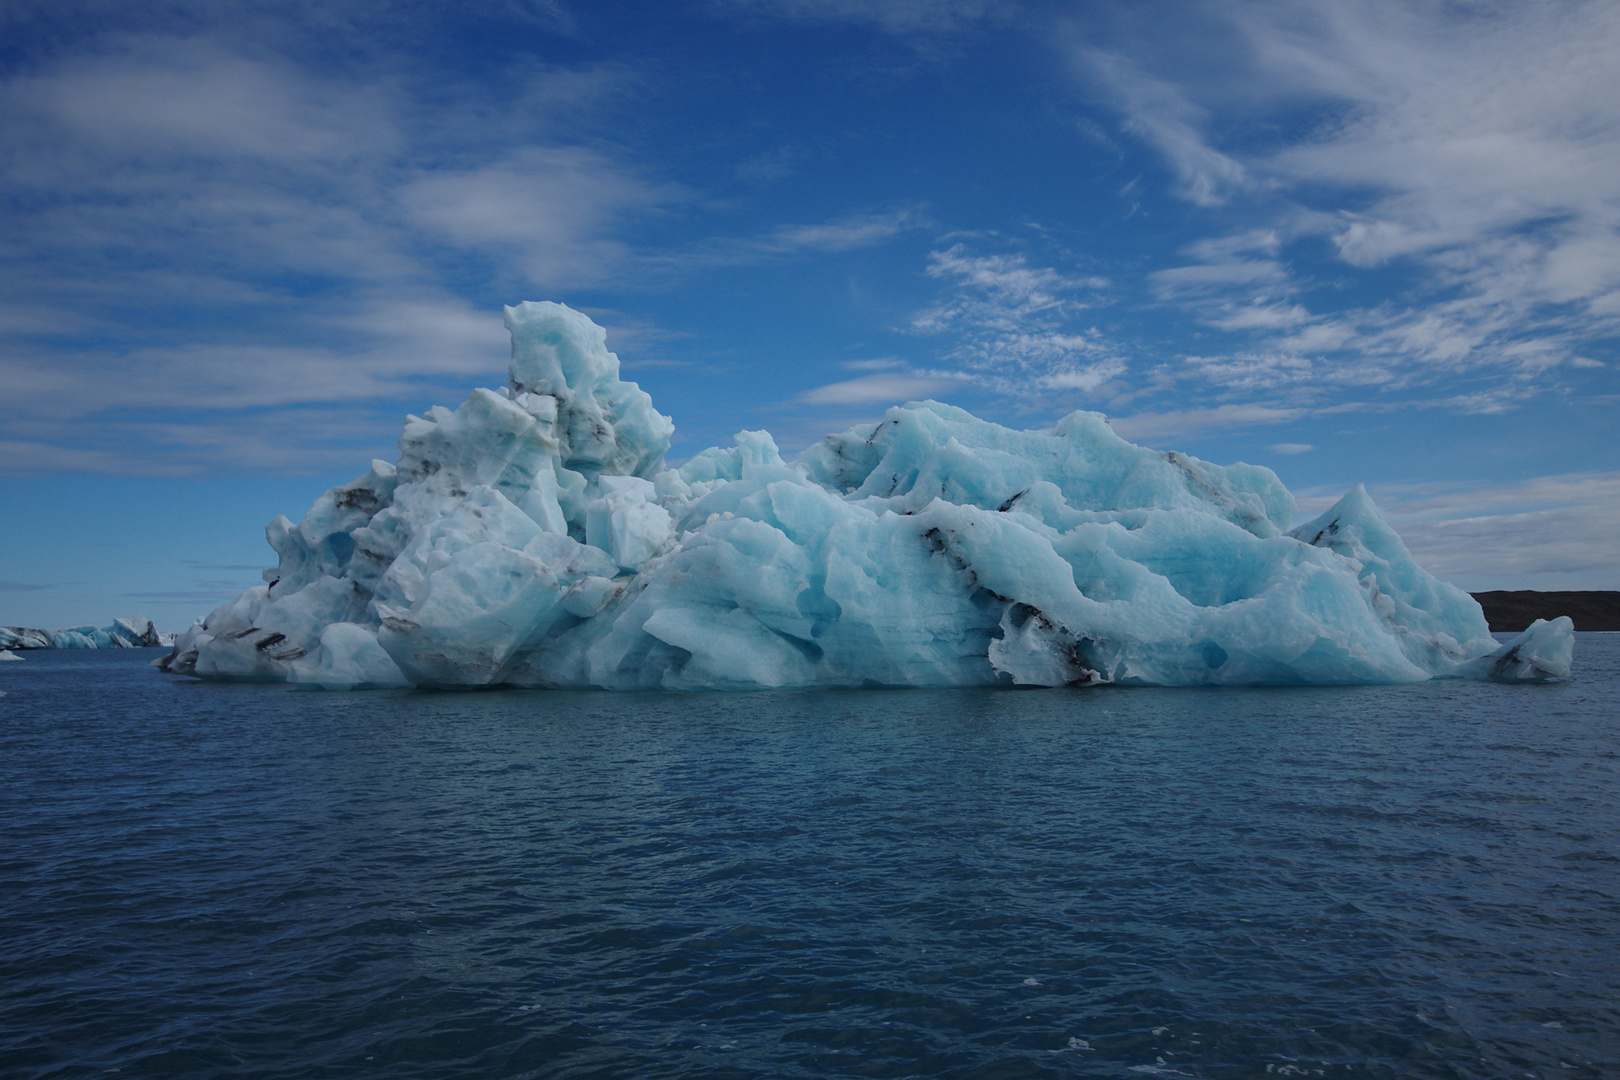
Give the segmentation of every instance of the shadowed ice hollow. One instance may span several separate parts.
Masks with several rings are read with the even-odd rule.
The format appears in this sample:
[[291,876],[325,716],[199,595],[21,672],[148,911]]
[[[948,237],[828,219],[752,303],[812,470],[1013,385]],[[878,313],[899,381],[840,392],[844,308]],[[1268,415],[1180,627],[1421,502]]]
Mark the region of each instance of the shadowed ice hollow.
[[266,530],[280,561],[265,580],[184,633],[163,668],[213,679],[282,680],[332,689],[417,685],[706,689],[710,688],[1119,684],[1198,685],[1409,682],[1444,676],[1536,681],[1568,675],[1573,635],[1569,619],[1541,622],[1499,647],[1472,597],[1421,569],[1360,486],[1314,522],[1288,532],[1296,502],[1271,470],[1246,464],[1220,466],[1127,443],[1097,413],[1075,412],[1047,431],[1013,431],[932,400],[891,408],[882,422],[828,437],[786,463],[768,432],[746,432],[671,469],[663,461],[674,427],[636,384],[622,381],[602,328],[566,305],[530,302],[505,309],[513,351],[507,387],[474,390],[462,406],[407,418],[396,464],[374,461],[365,475],[320,497],[299,524],[279,516]]

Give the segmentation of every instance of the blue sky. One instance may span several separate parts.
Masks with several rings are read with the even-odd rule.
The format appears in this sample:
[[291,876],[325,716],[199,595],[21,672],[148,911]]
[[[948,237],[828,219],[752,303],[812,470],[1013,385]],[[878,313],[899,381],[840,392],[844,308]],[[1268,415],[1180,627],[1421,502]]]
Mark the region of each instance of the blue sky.
[[1014,426],[1043,427],[1073,408],[1100,409],[1137,442],[1273,467],[1312,511],[1363,480],[1428,567],[1465,587],[1620,588],[1620,7],[1612,3],[1198,2],[1068,4],[985,0],[675,0],[647,4],[504,0],[462,3],[0,0],[0,521],[0,623],[55,626],[142,611],[173,630],[259,578],[263,524],[394,453],[402,417],[505,379],[501,304],[553,298],[589,312],[677,430],[673,459],[761,426],[791,451],[906,399],[937,397]]

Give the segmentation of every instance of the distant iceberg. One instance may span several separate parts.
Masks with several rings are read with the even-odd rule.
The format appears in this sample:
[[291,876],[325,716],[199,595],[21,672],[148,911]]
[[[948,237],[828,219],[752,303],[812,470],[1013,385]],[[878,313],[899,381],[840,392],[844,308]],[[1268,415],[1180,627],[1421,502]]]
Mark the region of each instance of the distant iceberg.
[[100,628],[90,625],[79,626],[56,630],[46,630],[18,627],[0,627],[0,649],[93,649],[173,646],[175,635],[160,632],[148,618],[136,616],[128,619],[116,619],[112,625]]
[[266,528],[279,562],[265,580],[184,633],[158,667],[205,678],[286,681],[324,688],[519,686],[625,689],[1121,684],[1202,685],[1389,683],[1448,677],[1542,680],[1568,675],[1573,630],[1568,618],[1538,623],[1506,646],[1494,641],[1476,601],[1421,569],[1360,486],[1313,522],[1289,532],[1296,501],[1268,468],[1218,465],[1125,442],[1099,413],[1074,412],[1047,431],[1013,431],[931,400],[890,409],[883,421],[826,438],[786,463],[768,432],[746,432],[671,469],[663,464],[674,426],[635,384],[622,381],[601,327],[559,303],[527,303],[505,309],[513,346],[508,385],[407,420],[396,465],[377,460],[363,477],[323,494],[298,525],[280,516]]

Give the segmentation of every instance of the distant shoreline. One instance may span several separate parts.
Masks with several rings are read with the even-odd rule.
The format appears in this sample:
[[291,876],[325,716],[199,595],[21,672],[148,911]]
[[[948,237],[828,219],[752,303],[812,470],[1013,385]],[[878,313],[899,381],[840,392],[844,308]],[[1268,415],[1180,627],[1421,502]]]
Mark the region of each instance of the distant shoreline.
[[1620,631],[1620,591],[1567,591],[1499,590],[1472,593],[1483,609],[1491,630],[1513,632],[1521,631],[1537,618],[1551,619],[1561,615],[1570,615],[1577,631]]

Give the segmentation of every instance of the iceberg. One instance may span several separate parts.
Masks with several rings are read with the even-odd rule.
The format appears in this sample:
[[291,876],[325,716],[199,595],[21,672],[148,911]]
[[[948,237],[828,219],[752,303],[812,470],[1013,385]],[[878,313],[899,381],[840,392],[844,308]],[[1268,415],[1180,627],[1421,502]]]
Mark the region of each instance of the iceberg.
[[152,647],[159,646],[172,647],[176,636],[159,631],[149,619],[137,616],[127,619],[116,619],[111,626],[98,628],[90,624],[51,631],[19,627],[0,627],[0,649],[91,649]]
[[51,634],[43,630],[19,627],[0,626],[0,648],[11,649],[44,649],[53,647]]
[[931,400],[890,408],[882,421],[829,436],[788,462],[766,431],[747,431],[672,468],[664,464],[674,425],[621,370],[600,326],[562,304],[529,302],[504,309],[513,346],[508,385],[406,419],[397,462],[374,461],[362,477],[322,494],[299,523],[278,516],[266,529],[278,561],[263,580],[184,633],[157,667],[208,679],[284,681],[324,689],[496,686],[641,689],[1397,683],[1447,677],[1539,681],[1568,675],[1572,629],[1567,619],[1539,625],[1506,646],[1495,641],[1475,600],[1423,570],[1360,486],[1315,520],[1290,530],[1296,502],[1272,471],[1245,463],[1223,466],[1126,442],[1099,413],[1074,412],[1046,431],[1016,431]]

